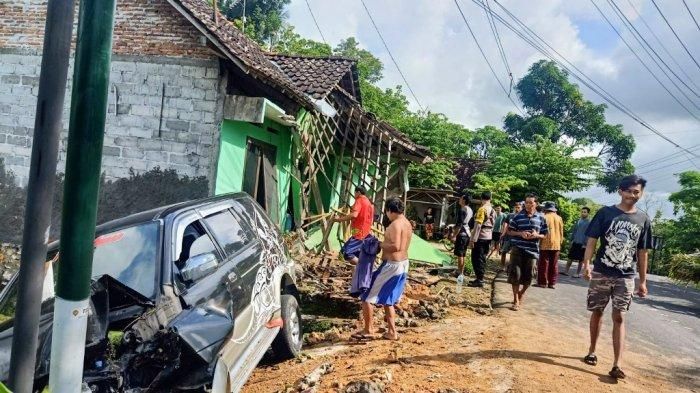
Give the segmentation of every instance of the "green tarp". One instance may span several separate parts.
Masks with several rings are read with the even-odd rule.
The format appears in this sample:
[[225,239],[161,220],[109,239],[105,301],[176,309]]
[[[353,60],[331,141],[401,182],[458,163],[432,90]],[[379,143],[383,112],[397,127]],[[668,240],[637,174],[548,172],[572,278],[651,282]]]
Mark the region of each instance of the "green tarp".
[[[451,264],[451,257],[446,253],[441,251],[434,245],[414,234],[409,248],[409,259],[413,261],[421,262],[439,265]],[[339,227],[336,223],[331,230],[329,237],[330,250],[339,251],[341,246],[337,231]],[[305,244],[307,248],[315,248],[321,243],[323,235],[321,230],[317,230],[311,233]]]

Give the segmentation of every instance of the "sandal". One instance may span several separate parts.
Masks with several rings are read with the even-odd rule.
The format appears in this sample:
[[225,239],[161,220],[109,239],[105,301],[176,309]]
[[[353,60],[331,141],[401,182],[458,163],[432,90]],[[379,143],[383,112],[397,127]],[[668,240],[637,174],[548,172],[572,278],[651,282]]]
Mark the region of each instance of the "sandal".
[[354,333],[350,336],[352,339],[359,340],[370,340],[375,338],[376,337],[372,334],[367,334],[361,331]]
[[618,366],[614,366],[610,372],[609,371],[609,375],[613,378],[618,379],[624,379],[626,375],[625,374]]
[[583,358],[584,363],[594,366],[597,365],[597,356],[594,354],[589,354]]

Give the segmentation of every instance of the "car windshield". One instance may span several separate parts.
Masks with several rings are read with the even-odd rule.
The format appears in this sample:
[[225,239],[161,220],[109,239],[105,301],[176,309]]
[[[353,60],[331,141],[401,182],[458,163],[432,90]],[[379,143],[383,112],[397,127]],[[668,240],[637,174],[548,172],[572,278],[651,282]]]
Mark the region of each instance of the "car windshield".
[[[155,298],[156,286],[156,274],[159,237],[159,222],[152,222],[123,229],[100,236],[95,239],[95,247],[93,259],[92,276],[95,279],[108,275],[128,287],[151,299]],[[13,318],[15,312],[17,296],[17,279],[11,281],[13,286],[7,289],[3,298],[0,302],[0,323]],[[56,269],[52,269],[54,276],[55,281]],[[49,298],[45,294],[44,299]]]

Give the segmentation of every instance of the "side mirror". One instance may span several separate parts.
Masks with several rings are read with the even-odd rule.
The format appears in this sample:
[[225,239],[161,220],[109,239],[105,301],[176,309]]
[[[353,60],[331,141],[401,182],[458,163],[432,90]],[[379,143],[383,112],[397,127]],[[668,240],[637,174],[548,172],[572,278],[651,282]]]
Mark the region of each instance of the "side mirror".
[[218,266],[218,262],[216,256],[212,253],[203,253],[189,258],[186,262],[180,273],[182,277],[185,281],[196,281],[208,275],[216,270]]

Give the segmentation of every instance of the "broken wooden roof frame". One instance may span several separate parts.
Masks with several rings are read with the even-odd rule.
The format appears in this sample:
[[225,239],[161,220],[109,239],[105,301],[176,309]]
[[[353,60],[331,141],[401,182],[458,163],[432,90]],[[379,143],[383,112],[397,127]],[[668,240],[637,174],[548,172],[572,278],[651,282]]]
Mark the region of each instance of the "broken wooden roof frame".
[[[329,210],[350,204],[356,186],[363,185],[373,203],[383,211],[388,195],[389,182],[401,171],[405,172],[408,162],[430,162],[428,149],[416,144],[400,132],[362,108],[358,73],[355,60],[339,57],[311,57],[268,54],[224,18],[218,15],[218,10],[202,0],[167,0],[209,40],[213,50],[222,58],[230,61],[235,67],[226,67],[237,75],[244,74],[263,83],[295,103],[308,120],[299,123],[292,142],[297,142],[297,165],[293,165],[291,176],[301,187],[301,220],[307,224],[319,221],[325,233],[331,228],[330,213],[325,211],[318,180],[326,181],[338,198],[338,206],[330,206]],[[313,67],[312,79],[324,76],[323,83],[313,83],[302,73]],[[326,114],[320,104],[330,105],[335,112],[334,117]],[[340,191],[335,186],[334,177],[339,177]],[[311,207],[309,196],[314,199],[315,213]],[[405,203],[407,189],[402,191]],[[328,242],[324,241],[323,248],[328,249]],[[325,170],[332,167],[332,174]],[[357,171],[357,180],[353,180]]]

